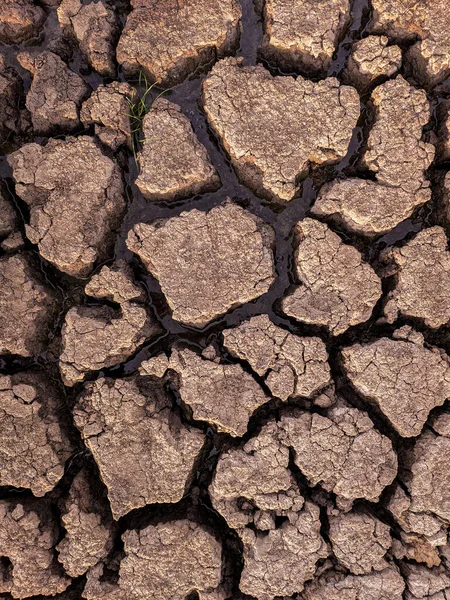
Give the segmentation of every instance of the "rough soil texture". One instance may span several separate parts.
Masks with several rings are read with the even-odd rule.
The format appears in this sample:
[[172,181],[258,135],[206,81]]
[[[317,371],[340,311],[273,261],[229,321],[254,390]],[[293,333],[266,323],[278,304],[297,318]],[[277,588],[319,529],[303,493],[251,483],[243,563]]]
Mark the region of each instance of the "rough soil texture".
[[131,147],[131,136],[130,109],[127,98],[133,99],[135,93],[135,89],[127,83],[120,83],[115,81],[108,84],[99,86],[83,104],[80,113],[80,118],[84,126],[95,125],[95,133],[103,144],[115,151],[122,145],[126,144]]
[[91,66],[103,77],[115,77],[114,43],[118,33],[118,24],[115,12],[102,0],[85,4],[80,0],[62,0],[57,11],[59,22],[68,35],[74,37],[77,41],[81,50],[86,56]]
[[347,376],[358,392],[368,400],[376,404],[401,436],[407,437],[419,435],[433,407],[442,405],[450,396],[450,364],[447,355],[436,348],[429,349],[424,346],[423,335],[406,327],[394,334],[397,339],[382,338],[374,342],[364,345],[357,344],[342,350],[343,365]]
[[310,397],[331,383],[331,378],[326,347],[320,338],[314,337],[299,337],[292,335],[289,331],[279,328],[272,323],[267,315],[261,315],[244,322],[237,328],[225,330],[223,334],[225,348],[234,356],[248,362],[254,372],[264,379],[266,384],[273,395],[284,400],[293,397],[305,396]]
[[132,0],[132,10],[128,17],[117,47],[117,59],[125,71],[135,71],[142,69],[150,79],[167,86],[179,83],[186,75],[207,64],[216,57],[231,53],[235,48],[239,40],[241,11],[237,0],[185,0],[180,3],[175,0]]
[[189,119],[183,115],[179,106],[159,97],[154,103],[143,121],[143,147],[138,157],[140,172],[136,182],[143,196],[149,200],[173,200],[215,190],[220,186],[220,180],[216,171],[211,163],[206,150],[198,140],[193,131]]
[[28,240],[38,245],[41,256],[69,275],[81,277],[89,274],[97,260],[104,255],[112,229],[119,225],[125,207],[121,172],[116,163],[102,152],[93,139],[87,136],[62,140],[51,139],[46,146],[28,144],[8,157],[16,184],[16,192],[30,209],[30,224],[25,227]]
[[134,509],[150,503],[177,502],[182,498],[196,460],[204,442],[204,437],[200,431],[183,425],[177,415],[171,411],[170,399],[159,382],[141,382],[135,379],[117,380],[99,378],[93,383],[88,384],[79,398],[74,411],[74,420],[87,446],[94,456],[107,490],[113,516],[117,518]]
[[264,8],[264,26],[265,34],[261,52],[264,58],[271,63],[275,63],[287,71],[298,70],[313,74],[326,72],[331,65],[333,54],[350,20],[350,0],[308,0],[303,2],[276,0],[266,0]]
[[372,32],[386,34],[393,42],[413,42],[406,53],[406,58],[411,72],[418,81],[425,86],[432,87],[442,81],[450,75],[450,42],[448,36],[448,31],[450,24],[450,15],[448,9],[448,5],[445,0],[437,0],[431,4],[425,3],[415,0],[372,0],[373,11]]
[[410,216],[415,208],[430,200],[431,194],[425,172],[432,162],[434,155],[434,147],[422,141],[422,129],[430,119],[430,108],[425,92],[415,88],[400,76],[375,88],[371,96],[374,112],[374,122],[369,135],[367,146],[361,162],[361,167],[375,176],[375,180],[351,178],[333,181],[324,185],[312,209],[313,214],[322,217],[326,216],[343,225],[351,231],[368,236],[376,236],[388,231]]
[[66,315],[61,333],[62,351],[59,364],[62,378],[65,385],[72,386],[83,379],[86,374],[119,364],[124,361],[136,351],[139,346],[162,331],[155,319],[141,302],[143,298],[143,291],[134,284],[131,271],[126,264],[117,264],[115,268],[105,267],[96,275],[92,277],[85,289],[85,293],[98,299],[105,298],[119,304],[121,308],[115,309],[107,305],[97,305],[72,307]]
[[336,162],[346,154],[353,128],[356,124],[359,114],[359,96],[353,88],[342,86],[333,77],[316,83],[299,77],[274,77],[262,66],[243,66],[237,59],[229,58],[221,61],[215,65],[203,84],[203,103],[210,125],[219,138],[230,157],[233,165],[242,182],[259,194],[279,202],[291,201],[299,192],[298,178],[306,174],[310,165],[319,165]]
[[354,44],[347,64],[346,76],[349,83],[353,85],[362,93],[366,92],[370,87],[374,83],[382,78],[386,79],[396,74],[402,65],[402,56],[401,47],[394,45],[388,45],[389,39],[385,36],[369,36]]
[[229,310],[254,299],[267,291],[274,280],[273,256],[272,252],[273,238],[272,229],[256,216],[234,203],[228,202],[203,213],[194,209],[162,222],[151,224],[138,223],[129,234],[127,240],[127,247],[139,256],[149,271],[158,281],[172,312],[173,318],[186,324],[201,327]]
[[0,0],[0,600],[450,600],[450,10],[445,0]]
[[33,78],[30,89],[26,98],[26,106],[30,112],[34,130],[38,135],[49,135],[60,129],[66,132],[71,132],[79,126],[79,111],[82,100],[87,96],[89,88],[81,77],[70,70],[60,57],[52,52],[47,51],[35,56],[26,52],[20,53],[17,58],[21,65],[32,73]]
[[343,333],[351,326],[369,320],[374,307],[381,295],[381,281],[371,267],[363,261],[361,254],[352,246],[347,244],[325,224],[308,218],[296,224],[295,230],[296,244],[294,261],[295,275],[299,284],[282,302],[282,311],[301,322],[327,327],[335,336]]

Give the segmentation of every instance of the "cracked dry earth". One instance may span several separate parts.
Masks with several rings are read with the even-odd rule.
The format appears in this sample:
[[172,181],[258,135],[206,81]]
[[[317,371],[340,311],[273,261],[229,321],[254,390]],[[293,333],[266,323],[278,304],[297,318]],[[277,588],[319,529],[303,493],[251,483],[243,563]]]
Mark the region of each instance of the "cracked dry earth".
[[[0,0],[0,600],[450,600],[450,13],[447,0]],[[142,99],[146,109],[132,119]]]

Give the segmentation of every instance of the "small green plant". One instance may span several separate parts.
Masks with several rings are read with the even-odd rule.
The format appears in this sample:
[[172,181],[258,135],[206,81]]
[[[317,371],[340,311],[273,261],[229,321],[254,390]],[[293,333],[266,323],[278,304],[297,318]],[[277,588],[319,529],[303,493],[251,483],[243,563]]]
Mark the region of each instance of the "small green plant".
[[142,90],[142,92],[137,92],[131,97],[126,98],[128,103],[130,112],[127,114],[130,118],[131,132],[131,145],[134,158],[137,166],[137,154],[140,143],[151,140],[151,138],[140,139],[140,133],[142,129],[144,117],[149,112],[154,101],[170,90],[168,89],[163,90],[152,99],[151,94],[157,83],[149,84],[146,74],[140,71],[138,78],[138,90]]

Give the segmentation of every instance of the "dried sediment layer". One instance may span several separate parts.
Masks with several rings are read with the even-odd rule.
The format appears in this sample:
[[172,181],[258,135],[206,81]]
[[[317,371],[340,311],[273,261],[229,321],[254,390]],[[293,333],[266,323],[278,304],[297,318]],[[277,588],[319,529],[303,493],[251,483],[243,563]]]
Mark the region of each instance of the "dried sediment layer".
[[31,114],[34,132],[41,135],[50,135],[60,131],[71,132],[76,129],[80,122],[79,117],[79,110],[83,99],[87,96],[89,88],[82,78],[71,70],[58,55],[48,51],[36,55],[26,52],[21,52],[17,58],[21,65],[32,73],[33,79],[26,98],[26,105]]
[[118,20],[114,11],[102,0],[85,4],[80,0],[62,0],[57,10],[59,23],[67,33],[78,41],[81,50],[86,56],[92,67],[103,77],[115,77],[114,45],[118,32]]
[[274,325],[266,314],[251,318],[235,328],[224,330],[223,335],[225,348],[234,356],[248,362],[255,373],[264,378],[265,382],[273,395],[285,400],[291,397],[305,396],[311,397],[329,384],[331,380],[328,356],[325,345],[320,338],[295,336],[288,331]]
[[406,62],[412,74],[425,86],[432,87],[447,78],[450,74],[450,43],[448,33],[450,26],[450,16],[447,0],[435,0],[431,2],[423,2],[419,0],[372,0],[373,14],[371,29],[374,33],[380,33],[388,36],[391,41],[402,43],[415,42],[408,49],[405,56]]
[[81,277],[88,275],[97,259],[104,258],[112,238],[112,230],[119,225],[125,209],[121,171],[115,162],[103,154],[92,138],[87,135],[63,140],[51,139],[45,147],[34,143],[25,145],[7,157],[12,168],[18,194],[30,207],[30,224],[26,226],[26,233],[31,242],[37,244],[41,255],[62,271],[72,276]]
[[138,154],[140,173],[136,180],[136,184],[145,198],[151,200],[173,200],[215,190],[220,186],[220,180],[215,168],[211,163],[206,150],[196,137],[189,120],[181,111],[179,106],[160,97],[152,105],[143,122],[143,148]]
[[194,594],[202,600],[220,600],[225,597],[220,591],[222,575],[221,545],[211,534],[196,523],[185,519],[147,526],[143,529],[126,531],[123,535],[125,557],[120,564],[118,584],[112,584],[102,579],[103,569],[101,563],[88,574],[87,583],[82,596],[88,600],[112,599],[122,600],[181,600]]
[[370,266],[363,262],[360,252],[350,245],[343,243],[342,239],[323,223],[308,218],[295,225],[296,243],[294,268],[299,285],[282,300],[282,311],[299,321],[327,327],[335,335],[341,334],[351,326],[368,320],[376,303],[381,296],[381,281]]
[[0,353],[15,354],[27,357],[37,355],[44,351],[56,315],[57,301],[56,295],[50,287],[42,283],[42,279],[39,275],[30,254],[22,254],[0,258]]
[[[36,502],[29,502],[19,503],[12,501],[0,500],[0,543],[2,559],[0,566],[0,593],[10,593],[13,598],[21,599],[39,595],[52,596],[65,590],[70,584],[70,579],[64,575],[63,570],[56,560],[56,555],[54,547],[57,542],[59,533],[56,521],[52,518],[50,506]],[[4,559],[11,564],[12,570],[4,569]]]
[[353,178],[333,181],[323,186],[314,205],[311,210],[314,215],[329,217],[350,230],[369,237],[385,233],[410,216],[415,209],[431,199],[429,183],[425,178],[425,172],[434,158],[434,146],[421,141],[423,127],[430,119],[430,106],[424,91],[415,88],[400,76],[395,79],[377,87],[372,93],[371,99],[375,110],[375,122],[370,132],[367,147],[362,160],[362,167],[372,172],[376,177],[376,181]]
[[6,44],[18,44],[36,36],[39,32],[46,18],[45,11],[31,0],[2,0],[0,15],[0,41]]
[[450,254],[448,250],[448,240],[444,230],[440,227],[433,227],[420,232],[403,246],[394,248],[384,254],[384,260],[390,264],[395,273],[395,288],[388,294],[384,312],[389,323],[393,323],[399,315],[419,318],[424,320],[425,325],[432,328],[437,328],[447,323],[450,319]]
[[135,94],[135,89],[127,83],[120,83],[115,81],[108,84],[100,85],[83,104],[80,115],[82,123],[86,126],[94,124],[96,134],[102,143],[108,146],[115,152],[123,144],[131,146],[131,137],[130,108],[128,100],[132,100]]
[[237,0],[185,0],[181,2],[174,0],[132,0],[132,10],[128,17],[117,47],[117,59],[125,71],[132,72],[142,69],[149,77],[164,86],[172,86],[180,82],[188,75],[195,72],[198,68],[207,65],[217,57],[233,52],[239,40],[241,11]]
[[388,46],[389,39],[385,36],[369,36],[356,42],[353,46],[348,61],[345,73],[346,82],[355,85],[360,92],[366,92],[371,85],[376,83],[381,78],[387,78],[391,77],[398,72],[402,64],[402,53],[400,47],[395,45]]
[[274,62],[286,70],[298,69],[312,74],[323,73],[331,66],[332,58],[339,40],[342,36],[350,20],[350,0],[307,0],[300,2],[293,0],[266,0],[264,7],[264,27],[265,33],[263,42],[260,52],[267,61]]
[[258,217],[230,201],[204,212],[195,209],[166,220],[148,224],[138,223],[128,235],[127,247],[139,256],[152,275],[158,280],[172,313],[173,318],[185,324],[201,327],[229,310],[254,299],[267,291],[274,280],[274,272],[272,246],[273,242],[273,230]]
[[113,515],[116,519],[133,509],[152,503],[177,502],[182,498],[196,459],[203,445],[204,437],[201,431],[183,425],[171,408],[172,403],[160,383],[139,378],[113,380],[101,378],[87,385],[74,410],[74,420],[99,468],[102,479],[106,485]]
[[347,376],[357,391],[366,399],[376,404],[401,436],[406,437],[417,436],[421,431],[432,408],[443,404],[450,396],[450,366],[447,355],[436,348],[431,350],[425,347],[422,334],[414,332],[406,326],[395,333],[396,339],[383,338],[365,345],[356,344],[342,350],[343,365]]
[[0,486],[8,486],[30,489],[35,496],[42,496],[51,491],[64,474],[65,463],[69,458],[72,451],[72,445],[68,437],[67,426],[63,421],[64,417],[61,394],[52,381],[41,374],[33,372],[23,372],[8,376],[0,375]]
[[337,79],[331,78],[315,83],[299,77],[274,77],[261,66],[243,66],[235,57],[219,61],[203,83],[203,103],[210,124],[226,149],[241,180],[258,194],[278,202],[286,202],[295,197],[299,190],[299,178],[306,175],[311,165],[319,165],[337,162],[346,154],[353,130],[359,116],[360,108],[359,96],[353,88],[339,85]]

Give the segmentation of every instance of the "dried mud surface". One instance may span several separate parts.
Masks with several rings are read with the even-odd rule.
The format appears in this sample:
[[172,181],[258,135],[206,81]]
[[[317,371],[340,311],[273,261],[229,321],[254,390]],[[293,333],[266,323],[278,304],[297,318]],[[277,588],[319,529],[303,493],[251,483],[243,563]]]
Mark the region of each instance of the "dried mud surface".
[[450,596],[450,137],[450,10],[443,0],[0,0],[0,600],[448,600]]

